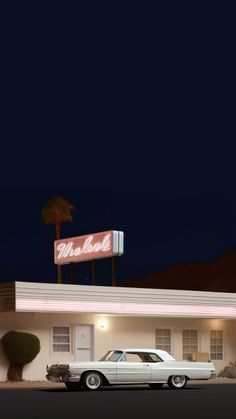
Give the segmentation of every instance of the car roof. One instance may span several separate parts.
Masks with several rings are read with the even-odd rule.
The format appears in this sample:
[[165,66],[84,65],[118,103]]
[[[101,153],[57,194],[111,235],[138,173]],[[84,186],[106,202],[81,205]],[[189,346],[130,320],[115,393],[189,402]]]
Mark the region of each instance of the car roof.
[[164,360],[175,360],[169,353],[163,350],[156,349],[150,348],[126,348],[124,349],[119,349],[120,351],[127,352],[142,352],[146,353],[147,352],[154,353],[158,355]]
[[156,352],[161,353],[167,353],[167,352],[162,350],[151,348],[127,348],[123,349],[118,349],[125,352],[151,352],[158,353]]

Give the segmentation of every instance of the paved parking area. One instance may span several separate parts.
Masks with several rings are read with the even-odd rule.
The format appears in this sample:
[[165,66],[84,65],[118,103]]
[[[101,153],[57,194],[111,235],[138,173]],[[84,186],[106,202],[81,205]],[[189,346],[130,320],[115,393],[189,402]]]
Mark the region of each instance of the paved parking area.
[[123,386],[105,387],[100,391],[91,392],[82,390],[73,392],[67,391],[63,384],[58,384],[56,388],[54,383],[19,383],[16,388],[6,384],[0,390],[0,419],[67,419],[71,417],[84,419],[113,418],[124,419],[128,418],[143,419],[147,417],[171,419],[176,418],[187,419],[192,418],[209,419],[236,418],[235,398],[236,390],[235,380],[229,380],[226,385],[222,380],[211,380],[201,384],[194,384],[190,382],[183,390],[174,391],[165,386],[160,390],[154,390],[146,386]]

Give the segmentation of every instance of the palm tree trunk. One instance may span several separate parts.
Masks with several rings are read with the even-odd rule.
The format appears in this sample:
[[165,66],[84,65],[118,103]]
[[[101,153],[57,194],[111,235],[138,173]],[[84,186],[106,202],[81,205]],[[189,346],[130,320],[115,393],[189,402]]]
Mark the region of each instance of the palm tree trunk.
[[[61,265],[57,264],[57,281],[60,285],[62,282],[62,270]],[[55,225],[56,229],[56,239],[59,240],[60,240],[60,228],[61,224],[60,223],[56,223]]]
[[74,263],[70,263],[69,266],[69,280],[72,285],[75,281],[75,265]]
[[56,240],[60,240],[60,228],[61,224],[60,223],[56,223],[55,225],[56,229]]

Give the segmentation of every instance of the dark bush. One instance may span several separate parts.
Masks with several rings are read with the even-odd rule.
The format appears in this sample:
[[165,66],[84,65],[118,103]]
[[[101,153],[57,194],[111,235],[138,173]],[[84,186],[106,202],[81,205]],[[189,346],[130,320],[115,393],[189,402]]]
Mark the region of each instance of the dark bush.
[[8,331],[2,338],[2,344],[4,352],[10,364],[8,371],[7,378],[11,381],[22,381],[22,374],[23,368],[25,364],[29,363],[36,357],[40,350],[40,342],[37,336],[29,333],[13,331]]
[[230,362],[229,364],[231,365],[227,365],[218,375],[220,377],[232,378],[236,378],[236,362]]

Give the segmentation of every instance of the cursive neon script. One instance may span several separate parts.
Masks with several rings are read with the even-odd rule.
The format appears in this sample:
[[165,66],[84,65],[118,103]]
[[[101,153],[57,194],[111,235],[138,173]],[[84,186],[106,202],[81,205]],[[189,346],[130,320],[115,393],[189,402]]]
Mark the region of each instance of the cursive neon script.
[[98,241],[94,243],[93,242],[94,237],[95,236],[91,235],[87,237],[82,246],[77,247],[73,248],[73,242],[71,241],[67,243],[60,243],[57,247],[58,254],[57,259],[60,259],[73,256],[77,256],[81,255],[95,252],[96,253],[102,251],[102,252],[106,252],[110,250],[111,248],[111,241],[110,237],[111,235],[110,233],[105,236],[104,237],[102,241]]

